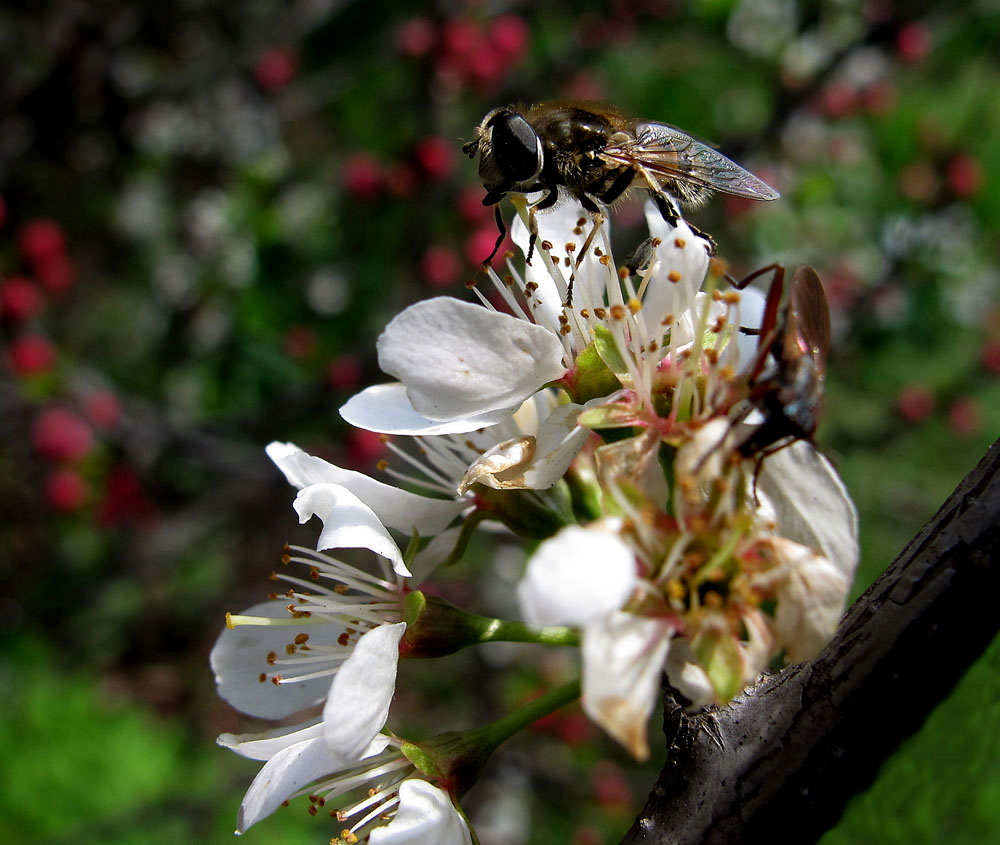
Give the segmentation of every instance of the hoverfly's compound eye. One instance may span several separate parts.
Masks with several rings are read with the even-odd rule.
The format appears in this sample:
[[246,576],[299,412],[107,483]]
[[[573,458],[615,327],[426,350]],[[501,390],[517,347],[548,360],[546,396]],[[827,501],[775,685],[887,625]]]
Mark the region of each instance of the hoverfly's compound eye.
[[541,171],[543,155],[540,139],[529,123],[519,113],[500,113],[489,122],[492,129],[492,145],[496,166],[514,183],[521,183],[535,178]]

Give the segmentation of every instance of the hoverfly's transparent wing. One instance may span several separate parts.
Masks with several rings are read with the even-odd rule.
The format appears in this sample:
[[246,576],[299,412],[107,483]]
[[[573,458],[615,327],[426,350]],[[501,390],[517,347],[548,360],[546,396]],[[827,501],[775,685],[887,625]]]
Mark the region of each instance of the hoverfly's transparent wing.
[[773,200],[779,197],[778,192],[716,150],[668,125],[659,123],[645,122],[636,125],[633,138],[609,145],[603,153],[604,157],[618,163],[639,165],[660,182],[662,188],[667,181],[677,183],[681,190],[690,185],[692,195],[699,194],[698,188],[722,192],[757,200]]

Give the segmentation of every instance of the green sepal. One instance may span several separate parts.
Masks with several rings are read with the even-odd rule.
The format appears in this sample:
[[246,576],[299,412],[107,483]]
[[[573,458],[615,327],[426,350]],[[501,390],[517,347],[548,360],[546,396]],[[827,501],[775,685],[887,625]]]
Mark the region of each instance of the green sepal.
[[724,631],[716,629],[708,629],[699,634],[692,644],[698,663],[708,676],[720,703],[726,703],[743,689],[743,658],[735,638]]
[[497,490],[480,485],[476,491],[477,505],[481,513],[503,524],[520,537],[534,539],[544,539],[551,536],[564,526],[576,523],[569,486],[562,480],[546,490]]
[[[576,358],[572,372],[565,377],[562,382],[577,403],[583,404],[591,399],[609,395],[621,387],[621,381],[613,367],[609,366],[600,347],[607,345],[602,341],[598,341],[602,334],[610,336],[609,332],[601,326],[595,328],[595,340],[586,347]],[[623,365],[615,349],[616,360]]]

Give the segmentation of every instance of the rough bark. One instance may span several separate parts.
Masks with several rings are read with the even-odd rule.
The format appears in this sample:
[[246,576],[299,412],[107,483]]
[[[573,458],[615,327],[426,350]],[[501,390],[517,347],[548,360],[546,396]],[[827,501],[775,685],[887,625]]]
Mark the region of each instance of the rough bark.
[[765,677],[726,708],[693,716],[686,715],[667,692],[664,722],[669,757],[645,806],[622,843],[735,843],[760,841],[779,824],[799,842],[813,841],[837,821],[849,797],[869,786],[878,768],[904,738],[912,734],[992,640],[998,629],[996,598],[1000,590],[1000,448],[999,440],[879,579],[848,611],[833,641],[816,660]]

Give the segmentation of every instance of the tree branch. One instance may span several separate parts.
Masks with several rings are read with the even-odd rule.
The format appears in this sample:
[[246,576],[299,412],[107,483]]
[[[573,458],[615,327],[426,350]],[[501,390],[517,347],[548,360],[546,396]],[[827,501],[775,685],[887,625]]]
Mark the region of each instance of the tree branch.
[[887,570],[849,610],[834,639],[815,661],[767,676],[723,709],[689,717],[668,692],[664,718],[669,757],[643,811],[622,843],[736,843],[762,840],[779,820],[783,829],[795,831],[795,841],[813,841],[837,821],[849,797],[869,786],[880,764],[915,730],[989,644],[997,632],[996,597],[1000,588],[1000,445],[999,440]]

